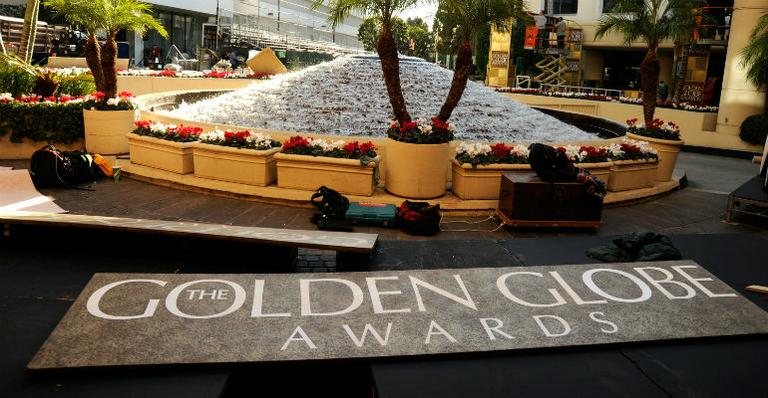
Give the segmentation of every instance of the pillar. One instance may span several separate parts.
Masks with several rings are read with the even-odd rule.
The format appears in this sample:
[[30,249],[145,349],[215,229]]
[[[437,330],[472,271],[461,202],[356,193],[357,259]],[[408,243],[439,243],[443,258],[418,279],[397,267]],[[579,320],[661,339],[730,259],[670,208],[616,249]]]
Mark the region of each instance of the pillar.
[[491,28],[490,41],[486,79],[486,85],[493,87],[502,87],[513,86],[514,82],[509,82],[509,71],[511,62],[510,58],[511,48],[511,33],[498,31],[494,28]]
[[717,123],[717,132],[723,134],[738,135],[741,123],[750,115],[763,113],[766,105],[766,87],[757,88],[746,79],[746,71],[739,65],[742,58],[740,54],[750,39],[753,28],[757,25],[758,20],[768,9],[768,0],[735,0],[733,13],[731,21],[720,102]]

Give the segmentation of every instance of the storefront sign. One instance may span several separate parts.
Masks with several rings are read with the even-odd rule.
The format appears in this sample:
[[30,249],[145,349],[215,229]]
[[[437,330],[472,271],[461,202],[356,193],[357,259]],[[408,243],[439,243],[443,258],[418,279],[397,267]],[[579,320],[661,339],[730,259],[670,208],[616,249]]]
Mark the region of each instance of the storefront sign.
[[524,49],[531,50],[535,49],[537,40],[538,30],[536,26],[527,26],[525,32]]
[[509,65],[509,53],[501,51],[492,51],[491,58],[491,66],[497,68],[507,68]]
[[475,352],[691,338],[696,337],[768,333],[768,314],[693,262],[674,262],[503,268],[454,269],[356,273],[247,275],[121,274],[96,274],[30,363],[30,369],[131,365],[261,362],[417,355],[442,353]]

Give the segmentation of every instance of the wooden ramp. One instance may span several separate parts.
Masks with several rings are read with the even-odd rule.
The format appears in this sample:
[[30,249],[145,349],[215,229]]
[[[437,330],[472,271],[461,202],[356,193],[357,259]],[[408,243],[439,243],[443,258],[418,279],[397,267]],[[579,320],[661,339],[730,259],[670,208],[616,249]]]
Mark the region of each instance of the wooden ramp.
[[0,214],[0,224],[4,224],[4,231],[7,236],[15,225],[47,227],[57,227],[125,232],[146,233],[158,235],[186,237],[233,241],[241,241],[272,246],[282,246],[317,249],[348,253],[371,254],[379,235],[373,234],[278,229],[185,222],[96,216],[65,214],[52,214],[32,212],[9,212]]

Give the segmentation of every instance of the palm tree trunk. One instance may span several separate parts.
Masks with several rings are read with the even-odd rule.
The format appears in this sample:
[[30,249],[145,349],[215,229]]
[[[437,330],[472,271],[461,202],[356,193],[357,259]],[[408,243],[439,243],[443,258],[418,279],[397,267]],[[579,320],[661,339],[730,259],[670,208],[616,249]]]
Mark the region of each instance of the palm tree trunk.
[[85,56],[87,64],[92,73],[97,91],[104,92],[105,89],[104,84],[104,75],[101,64],[101,50],[97,38],[93,32],[90,32],[88,39],[85,45]]
[[438,116],[440,120],[447,122],[460,100],[466,87],[469,76],[471,72],[472,60],[472,47],[470,39],[463,39],[459,47],[457,53],[456,64],[450,90],[442,107]]
[[24,19],[20,41],[19,56],[27,63],[31,63],[34,50],[37,24],[37,18],[39,6],[39,0],[27,0],[27,4]]
[[101,55],[101,67],[103,74],[104,87],[103,91],[107,98],[114,98],[117,93],[117,73],[116,69],[117,47],[115,39],[116,32],[110,30]]
[[407,110],[406,104],[402,90],[400,79],[400,72],[398,55],[395,41],[392,34],[391,28],[388,22],[384,22],[382,28],[376,47],[381,63],[383,75],[389,98],[395,118],[401,123],[410,122],[411,117]]
[[658,89],[658,84],[660,68],[659,62],[656,53],[656,47],[649,48],[645,57],[640,66],[641,82],[643,105],[643,112],[645,125],[649,125],[654,118]]

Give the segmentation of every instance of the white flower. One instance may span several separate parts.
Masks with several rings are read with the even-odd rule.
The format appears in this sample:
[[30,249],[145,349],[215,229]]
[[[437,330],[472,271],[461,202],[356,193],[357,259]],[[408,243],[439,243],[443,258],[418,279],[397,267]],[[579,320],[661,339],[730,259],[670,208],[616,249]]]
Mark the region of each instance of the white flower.
[[150,129],[152,132],[159,133],[165,133],[168,128],[172,128],[176,126],[174,125],[167,125],[167,126],[160,122],[155,122],[151,124]]
[[200,135],[200,140],[203,141],[223,141],[225,138],[225,132],[221,130],[217,129],[212,131],[211,131]]
[[520,144],[515,144],[510,152],[510,153],[527,158],[528,157],[530,152],[528,147],[524,145]]
[[491,152],[491,146],[485,143],[469,142],[463,142],[458,145],[457,150],[457,154],[465,154],[471,158],[473,158],[484,155],[489,155]]
[[606,147],[605,148],[608,154],[609,159],[610,158],[621,158],[624,154],[624,152],[619,144],[614,143]]
[[4,92],[6,93],[0,93],[0,101],[12,101],[13,99],[13,97],[11,93],[10,93]]
[[118,98],[110,98],[105,102],[110,106],[115,106],[119,105],[120,101],[120,99]]
[[578,162],[582,160],[586,154],[586,152],[585,151],[583,156],[580,152],[580,148],[579,146],[571,145],[566,145],[564,146],[565,150],[565,153],[568,158],[569,159],[574,162]]

